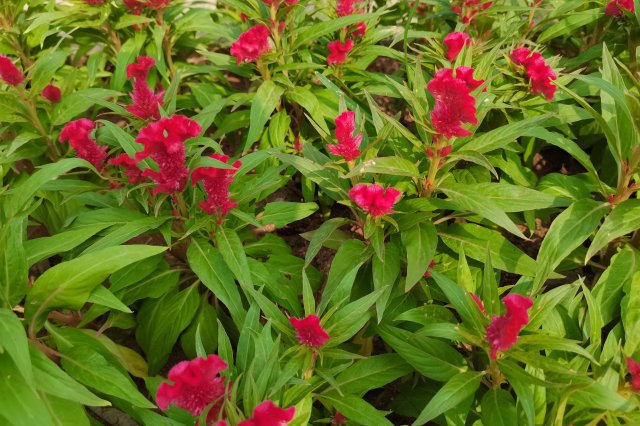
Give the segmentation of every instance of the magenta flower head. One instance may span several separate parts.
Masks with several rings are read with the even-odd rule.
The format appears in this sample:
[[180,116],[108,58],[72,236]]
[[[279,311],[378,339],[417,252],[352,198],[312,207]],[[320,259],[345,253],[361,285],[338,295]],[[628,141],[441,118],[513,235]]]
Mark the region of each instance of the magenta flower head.
[[228,364],[216,355],[210,355],[205,359],[200,357],[190,361],[182,361],[172,367],[168,374],[168,378],[173,384],[165,382],[161,384],[156,393],[156,401],[159,408],[165,410],[172,404],[189,412],[194,416],[199,416],[207,407],[212,406],[207,414],[208,424],[217,418],[223,405],[226,392],[226,387],[223,376],[218,376],[219,373],[228,368]]
[[354,161],[360,154],[359,148],[363,135],[361,134],[354,136],[355,128],[355,114],[351,111],[344,111],[335,119],[336,127],[336,131],[335,132],[338,143],[335,145],[327,145],[327,149],[334,155],[343,157],[347,161]]
[[[235,161],[232,165],[235,169],[224,169],[212,167],[199,167],[192,171],[191,181],[194,186],[202,180],[207,197],[205,201],[198,203],[202,210],[211,215],[217,215],[219,224],[229,211],[237,206],[237,204],[234,199],[229,198],[229,187],[233,180],[233,176],[238,168],[243,164],[239,161]],[[216,153],[209,157],[220,161],[227,164],[230,157]]]
[[352,39],[348,39],[342,44],[338,39],[328,43],[327,47],[331,53],[327,57],[327,63],[330,65],[334,65],[344,63],[347,59],[347,53],[351,51],[354,47],[354,43]]
[[98,170],[104,169],[104,162],[106,155],[107,146],[99,147],[96,142],[90,135],[96,124],[92,121],[84,118],[78,120],[72,121],[66,124],[62,130],[59,137],[59,142],[69,142],[70,146],[75,150],[76,156],[89,162]]
[[551,83],[557,78],[553,71],[539,52],[532,52],[527,48],[522,47],[516,49],[511,53],[510,58],[514,64],[524,67],[527,75],[530,81],[532,94],[543,94],[548,101],[552,100],[556,90],[556,86]]
[[53,84],[49,83],[41,92],[41,96],[46,99],[52,104],[58,103],[61,99],[61,90]]
[[454,78],[452,68],[447,68],[437,72],[434,77],[427,85],[427,89],[435,99],[435,105],[431,113],[431,119],[435,130],[446,138],[469,136],[473,133],[460,126],[465,123],[476,125],[478,121],[476,116],[475,99],[470,95],[470,91],[481,85],[483,80],[473,80],[473,69],[468,67],[458,67]]
[[130,184],[135,184],[143,181],[144,179],[142,172],[137,165],[138,161],[124,153],[116,157],[109,160],[109,164],[124,167],[124,172],[127,177]]
[[252,418],[243,421],[238,424],[238,426],[286,426],[293,418],[295,414],[295,407],[293,406],[286,409],[279,408],[272,401],[267,400],[255,407]]
[[270,29],[264,25],[256,25],[240,35],[238,39],[231,45],[230,53],[237,58],[237,63],[240,64],[243,62],[250,62],[255,61],[272,48],[269,42]]
[[469,294],[475,303],[482,313],[484,315],[486,315],[486,313],[483,301],[475,294],[471,292]]
[[631,13],[635,12],[635,7],[634,0],[611,0],[605,7],[605,14],[616,17],[620,17],[623,13],[623,9]]
[[140,15],[144,9],[145,9],[146,5],[144,2],[137,0],[123,0],[124,5],[128,8],[131,13],[135,15]]
[[135,158],[138,162],[145,158],[151,157],[158,165],[159,171],[148,169],[144,170],[142,176],[151,178],[157,185],[152,191],[153,194],[162,193],[171,194],[182,191],[188,178],[188,170],[185,165],[186,156],[184,143],[188,139],[198,136],[201,130],[200,124],[182,115],[175,115],[170,118],[163,118],[146,126],[141,129],[136,141],[144,146],[144,150],[137,153]]
[[295,330],[297,338],[300,344],[316,348],[323,346],[330,337],[320,324],[320,318],[313,314],[301,319],[290,317],[289,320]]
[[515,293],[510,294],[503,298],[503,302],[506,308],[506,313],[500,316],[494,315],[490,324],[486,328],[486,336],[491,349],[490,358],[495,360],[498,352],[507,350],[517,343],[519,333],[522,329],[529,321],[528,311],[533,305],[533,301],[529,298]]
[[25,77],[21,71],[17,68],[9,58],[5,56],[0,54],[0,79],[6,83],[12,86],[16,86],[23,82]]
[[465,45],[470,45],[472,42],[471,38],[464,32],[452,32],[444,38],[443,42],[447,48],[447,57],[449,61],[454,61],[457,57]]
[[376,217],[393,213],[393,205],[401,198],[402,193],[393,187],[385,188],[376,184],[356,184],[349,192],[349,196],[364,212]]
[[350,15],[356,12],[355,4],[360,2],[360,0],[337,0],[336,9],[337,14],[342,17]]
[[632,358],[628,357],[627,356],[626,361],[628,371],[631,376],[630,383],[634,392],[640,393],[640,363],[635,362]]
[[146,80],[150,70],[155,64],[155,59],[145,56],[139,56],[135,62],[128,65],[126,71],[128,79],[134,79],[133,84],[134,88],[131,94],[132,104],[126,107],[130,113],[144,120],[158,120],[160,116],[159,108],[162,104],[163,92],[156,94],[149,86]]

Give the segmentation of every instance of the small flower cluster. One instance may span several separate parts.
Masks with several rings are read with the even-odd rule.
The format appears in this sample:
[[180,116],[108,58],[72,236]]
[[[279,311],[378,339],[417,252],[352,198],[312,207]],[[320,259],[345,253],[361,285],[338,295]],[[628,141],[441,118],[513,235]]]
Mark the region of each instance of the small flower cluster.
[[[344,63],[347,59],[347,54],[352,50],[356,43],[350,38],[346,38],[343,43],[341,40],[335,40],[328,43],[327,47],[330,52],[327,57],[327,63],[330,65],[338,65]],[[338,16],[342,17],[351,15],[357,13],[363,13],[362,10],[357,9],[356,4],[361,2],[358,0],[338,0],[336,6],[336,12]],[[350,31],[352,37],[365,37],[367,28],[365,22],[360,22],[352,27],[351,30],[344,29],[342,35],[346,37],[347,32]]]
[[[523,327],[529,323],[528,311],[533,305],[533,301],[529,298],[515,293],[510,294],[503,298],[503,302],[506,308],[506,313],[500,316],[494,315],[490,324],[486,328],[486,337],[490,347],[490,355],[491,359],[496,359],[498,352],[505,351],[512,347],[517,342],[519,334]],[[479,298],[475,297],[474,300],[478,305],[484,314],[484,307]]]
[[319,348],[324,345],[329,338],[330,337],[320,324],[320,318],[313,314],[301,319],[290,317],[289,320],[295,330],[297,338],[300,344],[315,348]]
[[240,36],[231,46],[230,54],[237,58],[237,63],[240,64],[244,62],[252,62],[258,60],[262,55],[271,50],[271,46],[269,41],[270,31],[268,27],[264,25],[256,25],[240,35]]
[[7,84],[13,86],[17,86],[23,82],[25,78],[24,74],[17,68],[9,58],[5,56],[0,54],[0,78]]
[[[215,421],[224,415],[222,411],[225,399],[230,397],[228,386],[225,382],[225,377],[218,374],[228,368],[228,364],[216,355],[210,355],[206,358],[199,358],[189,361],[183,361],[172,367],[168,374],[168,378],[172,383],[163,382],[159,387],[156,393],[156,400],[158,407],[165,411],[170,405],[174,405],[188,412],[194,416],[199,416],[208,409],[206,422],[215,426],[228,426],[225,420]],[[293,419],[295,412],[295,406],[284,409],[279,408],[272,401],[267,400],[255,407],[252,418],[240,422],[237,426],[285,426]]]
[[162,100],[164,92],[155,93],[153,89],[151,89],[146,81],[150,70],[155,64],[155,60],[147,56],[139,56],[136,62],[128,65],[126,71],[128,79],[133,79],[133,90],[131,94],[132,104],[127,106],[127,110],[132,114],[144,120],[158,120],[160,116],[159,108],[162,104]]
[[[229,198],[229,187],[233,180],[233,176],[235,172],[241,165],[241,161],[235,161],[232,165],[235,169],[223,169],[211,167],[199,167],[193,170],[191,177],[192,183],[194,186],[202,180],[207,199],[199,204],[202,210],[211,215],[215,215],[220,222],[232,208],[238,207],[234,199]],[[210,157],[224,163],[228,162],[229,156],[218,154],[214,154]]]
[[473,68],[467,67],[458,67],[455,71],[455,78],[450,67],[437,72],[434,77],[427,85],[427,89],[435,99],[435,106],[431,113],[432,124],[437,132],[447,138],[469,136],[473,133],[461,127],[463,123],[478,124],[476,115],[475,98],[469,94],[485,81],[473,79]]
[[452,62],[455,60],[465,45],[470,45],[472,42],[471,38],[464,32],[452,32],[445,37],[443,41],[447,49],[447,59]]
[[511,61],[516,65],[524,67],[526,74],[530,80],[532,94],[543,94],[548,101],[552,100],[556,90],[556,86],[552,84],[552,80],[556,80],[556,75],[539,52],[531,52],[530,49],[522,47],[514,50],[510,56]]
[[354,202],[366,213],[374,217],[378,217],[393,213],[393,205],[402,197],[402,192],[392,187],[386,188],[376,184],[356,184],[349,192],[350,199]]
[[91,133],[94,129],[95,125],[93,121],[86,119],[79,119],[66,124],[62,130],[59,139],[60,142],[69,142],[70,146],[75,150],[77,157],[86,160],[95,167],[99,171],[104,169],[105,164],[104,162],[107,156],[106,152],[107,146],[98,146],[97,142],[91,137]]
[[634,0],[610,0],[605,7],[605,13],[610,16],[619,17],[623,15],[623,9],[631,13],[635,13],[635,7]]
[[474,19],[479,12],[487,9],[493,5],[493,1],[481,0],[454,0],[451,2],[455,4],[451,6],[452,10],[461,17],[464,24],[468,24],[472,23]]
[[630,383],[634,392],[640,393],[640,363],[635,362],[632,358],[628,357],[626,361],[628,371],[631,376]]
[[334,145],[327,145],[327,149],[334,155],[343,157],[345,161],[353,161],[361,154],[359,149],[363,136],[361,133],[355,136],[354,137],[355,127],[355,113],[351,111],[344,111],[335,119],[336,127],[335,133],[338,143]]

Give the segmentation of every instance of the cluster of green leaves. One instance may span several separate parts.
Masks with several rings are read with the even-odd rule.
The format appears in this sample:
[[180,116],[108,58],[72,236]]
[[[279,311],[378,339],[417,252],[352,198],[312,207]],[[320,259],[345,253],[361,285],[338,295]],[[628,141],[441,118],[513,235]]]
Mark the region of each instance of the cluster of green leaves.
[[[227,48],[250,25],[269,22],[273,12],[260,0],[223,0],[213,10],[207,1],[174,1],[161,13],[131,14],[119,0],[108,0],[101,6],[40,0],[0,0],[0,53],[16,58],[27,76],[24,88],[0,88],[0,423],[20,425],[90,425],[125,418],[148,426],[194,424],[195,418],[176,407],[161,413],[155,409],[154,394],[168,368],[178,361],[216,353],[231,366],[222,374],[232,383],[226,416],[232,424],[249,416],[257,404],[270,398],[283,407],[296,406],[294,425],[329,423],[338,410],[353,424],[530,425],[638,424],[640,401],[628,383],[625,357],[640,359],[640,206],[636,194],[640,157],[640,85],[638,74],[640,7],[618,19],[604,16],[604,1],[545,0],[535,8],[529,0],[498,0],[469,26],[461,25],[448,0],[364,2],[366,13],[337,18],[334,1],[302,1],[276,14],[285,23],[278,39],[259,64],[237,64]],[[150,197],[148,182],[133,187],[75,157],[55,141],[64,123],[84,116],[99,122],[96,139],[113,154],[140,151],[134,139],[144,123],[128,113],[126,67],[142,54],[157,61],[149,83],[165,86],[162,115],[185,114],[198,122],[205,131],[187,143],[188,167],[229,167],[204,155],[222,151],[242,161],[230,189],[238,205],[221,224],[197,207],[203,191],[189,185],[182,195],[187,207],[177,217],[170,197]],[[473,136],[452,140],[453,153],[443,158],[426,155],[434,140],[429,114],[435,103],[424,87],[438,69],[470,65],[484,84],[474,92],[479,123]],[[490,361],[485,329],[494,315],[503,313],[502,297],[510,292],[528,295],[535,303],[517,344]],[[512,49],[523,44],[542,50],[558,76],[554,101],[530,95],[528,85],[507,59]],[[376,221],[360,212],[347,193],[354,184],[374,182],[404,191],[394,213]],[[329,154],[334,117],[346,109],[356,112],[358,131],[364,134],[359,160],[348,164]],[[298,344],[288,318],[317,314],[331,338],[317,352]],[[327,44],[361,21],[368,29],[341,66],[326,66]],[[473,40],[452,64],[445,59],[442,37],[455,30],[467,32]],[[63,90],[62,102],[52,106],[40,97],[41,89],[53,80]],[[570,158],[567,167],[535,172],[540,157],[551,162],[554,155]],[[484,314],[473,301],[472,292],[484,302]],[[543,234],[542,244],[535,246],[530,237]]]

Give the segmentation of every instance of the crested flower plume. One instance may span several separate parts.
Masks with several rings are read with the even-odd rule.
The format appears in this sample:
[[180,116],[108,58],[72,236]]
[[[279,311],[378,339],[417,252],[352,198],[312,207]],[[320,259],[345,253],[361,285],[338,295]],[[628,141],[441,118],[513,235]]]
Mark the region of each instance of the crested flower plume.
[[519,334],[523,327],[528,324],[529,320],[528,311],[533,305],[533,301],[529,298],[518,294],[512,293],[503,298],[503,302],[506,308],[506,313],[500,316],[494,315],[490,324],[486,328],[486,337],[491,349],[490,354],[491,359],[496,359],[498,352],[506,351],[513,346],[517,342]]
[[514,64],[524,67],[526,74],[530,81],[532,94],[543,94],[548,101],[552,100],[556,90],[556,86],[552,84],[552,80],[556,80],[556,75],[539,52],[532,52],[527,48],[516,48],[509,57]]
[[356,184],[349,192],[349,198],[353,201],[365,212],[375,217],[382,216],[393,213],[393,205],[401,198],[402,193],[393,187],[385,188],[376,184]]
[[354,136],[355,128],[355,114],[351,111],[345,111],[335,118],[336,125],[336,129],[335,133],[338,143],[334,145],[327,145],[327,149],[334,155],[343,157],[345,161],[354,161],[360,154],[359,148],[363,137],[362,133]]
[[447,57],[449,61],[454,61],[457,57],[465,45],[470,45],[472,42],[471,38],[464,32],[451,32],[444,38],[443,42],[447,48]]
[[91,133],[95,127],[95,123],[88,119],[83,119],[72,121],[66,124],[62,130],[59,137],[59,142],[68,142],[71,147],[75,150],[77,157],[85,160],[92,164],[96,169],[100,170],[104,169],[104,162],[107,156],[106,152],[107,146],[98,146],[96,141],[91,137]]
[[16,86],[23,82],[25,77],[21,71],[17,68],[9,58],[1,54],[0,55],[0,79],[6,83],[12,86]]
[[330,337],[320,324],[320,320],[318,316],[314,315],[310,315],[301,319],[290,317],[289,320],[295,330],[297,338],[300,344],[316,348],[321,347]]
[[354,43],[352,39],[348,39],[343,43],[338,40],[335,40],[329,43],[328,43],[327,47],[330,53],[327,57],[327,63],[330,65],[335,65],[344,63],[347,59],[347,54],[354,48]]
[[164,92],[156,93],[150,88],[147,82],[147,78],[150,70],[155,64],[155,59],[145,56],[139,56],[136,62],[128,65],[126,70],[128,79],[133,79],[133,84],[134,88],[131,94],[132,104],[127,106],[127,110],[132,114],[144,120],[158,120],[160,116],[159,108],[162,104],[162,100]]
[[232,56],[236,56],[238,65],[244,62],[251,62],[255,61],[271,49],[269,41],[270,29],[264,25],[256,25],[240,35],[238,39],[232,44],[230,52]]
[[[220,223],[230,210],[236,207],[237,204],[234,199],[229,198],[229,187],[233,180],[234,172],[243,164],[239,161],[235,161],[232,165],[235,169],[226,169],[211,167],[198,167],[192,172],[191,179],[194,186],[202,180],[207,197],[205,201],[198,203],[202,210],[211,215],[216,215]],[[229,157],[218,153],[211,155],[211,158],[218,160],[224,163],[228,163]]]

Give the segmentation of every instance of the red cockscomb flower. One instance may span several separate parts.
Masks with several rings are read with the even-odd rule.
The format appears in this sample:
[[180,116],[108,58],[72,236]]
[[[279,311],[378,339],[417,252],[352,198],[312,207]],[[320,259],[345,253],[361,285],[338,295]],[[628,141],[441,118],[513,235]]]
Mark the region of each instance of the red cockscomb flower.
[[296,332],[296,336],[300,344],[306,345],[311,347],[318,348],[325,344],[330,337],[320,324],[320,318],[313,314],[301,319],[290,317],[289,320]]
[[168,374],[168,378],[173,384],[163,382],[156,393],[156,401],[159,408],[165,410],[172,404],[187,411],[195,416],[199,416],[207,407],[212,405],[206,417],[209,423],[217,418],[224,402],[226,391],[224,376],[218,376],[219,373],[228,368],[228,364],[216,355],[210,355],[205,359],[200,357],[190,361],[182,361],[172,367]]
[[473,133],[460,126],[465,123],[476,125],[477,121],[475,103],[475,99],[470,95],[470,91],[481,85],[483,80],[473,80],[473,69],[468,67],[460,67],[455,71],[457,76],[453,77],[453,70],[449,68],[437,72],[434,77],[427,85],[427,89],[435,99],[435,106],[431,113],[432,123],[436,131],[448,139],[454,136],[459,137],[469,136]]
[[0,78],[6,83],[12,86],[16,86],[23,82],[25,77],[21,71],[17,68],[9,58],[5,56],[0,54]]
[[[234,172],[243,164],[239,161],[235,161],[232,165],[235,169],[224,169],[212,167],[198,167],[192,172],[191,179],[194,186],[202,180],[207,197],[205,201],[198,203],[202,210],[211,215],[216,215],[220,223],[229,211],[237,206],[235,200],[229,198],[229,187],[233,180]],[[209,157],[227,163],[229,159],[228,156],[215,153]]]
[[506,308],[506,313],[500,316],[494,315],[490,325],[486,327],[486,334],[487,340],[491,348],[490,355],[491,359],[495,359],[499,351],[504,351],[509,349],[517,342],[518,336],[523,327],[529,322],[528,310],[533,306],[533,302],[530,298],[514,293],[504,297],[503,302]]
[[51,103],[53,104],[58,103],[61,99],[61,90],[53,84],[49,83],[41,92],[41,96],[46,99]]
[[240,35],[238,39],[232,44],[230,53],[237,58],[237,63],[256,61],[258,58],[271,49],[269,41],[270,29],[264,25],[256,25]]
[[347,53],[351,51],[354,47],[354,43],[352,39],[348,39],[342,44],[338,39],[328,43],[327,47],[331,53],[327,57],[327,61],[329,65],[340,64],[346,61],[347,57]]
[[363,22],[361,22],[354,25],[353,29],[351,34],[355,37],[365,37],[367,29],[367,25]]
[[443,41],[447,48],[447,57],[449,61],[454,61],[461,51],[465,45],[470,45],[472,42],[471,38],[464,32],[452,32],[445,37]]
[[350,111],[345,111],[338,116],[335,120],[336,124],[336,129],[335,133],[338,144],[334,145],[327,145],[327,149],[334,155],[343,157],[347,161],[354,161],[360,154],[359,148],[363,135],[359,134],[354,137],[353,135],[355,131],[355,113]]
[[164,92],[156,93],[150,88],[146,80],[150,70],[155,64],[155,59],[145,56],[139,56],[135,62],[128,65],[126,71],[128,79],[134,79],[133,84],[134,88],[131,94],[132,104],[126,107],[130,113],[144,120],[158,120],[160,116],[159,108],[162,104],[162,100]]
[[623,9],[632,13],[635,11],[635,7],[634,0],[611,0],[605,7],[605,13],[610,16],[619,17],[623,15]]
[[129,9],[132,14],[136,15],[140,15],[146,6],[146,5],[143,1],[135,0],[123,0],[124,5]]
[[94,128],[95,124],[92,120],[82,118],[78,120],[72,121],[66,124],[62,130],[59,137],[59,142],[69,142],[70,146],[75,150],[77,157],[85,160],[92,164],[96,169],[100,170],[104,169],[104,162],[106,155],[107,146],[98,146],[96,142],[90,135]]
[[364,212],[376,217],[393,213],[392,207],[401,197],[403,193],[392,187],[386,188],[376,184],[356,184],[349,192],[350,199],[356,203]]
[[632,358],[628,357],[627,356],[626,360],[628,372],[632,376],[630,380],[630,384],[632,385],[632,389],[636,392],[640,393],[640,363],[635,362]]
[[529,77],[531,85],[531,94],[543,94],[547,100],[552,100],[557,87],[550,82],[556,79],[556,75],[539,52],[532,52],[527,48],[522,47],[516,49],[511,53],[510,58],[512,62],[525,68],[526,75]]
[[340,412],[336,411],[336,412],[333,419],[332,418],[331,424],[336,425],[342,424],[346,424],[348,421],[348,419],[343,415]]
[[135,184],[143,181],[144,179],[143,173],[137,165],[138,161],[124,153],[116,157],[109,160],[109,164],[123,167],[125,175],[128,177],[128,182],[131,184]]
[[454,0],[454,5],[452,5],[451,9],[462,18],[462,22],[465,24],[469,24],[473,21],[475,17],[480,11],[485,10],[492,6],[493,1],[481,0]]
[[152,9],[157,10],[161,10],[167,7],[168,7],[171,2],[171,0],[147,0],[146,2],[146,6]]
[[337,14],[342,17],[350,15],[356,13],[355,3],[359,3],[361,0],[337,0],[336,9]]
[[245,420],[239,423],[238,426],[286,426],[293,418],[295,414],[295,407],[293,406],[286,409],[283,409],[277,406],[271,401],[267,400],[255,407],[252,418]]
[[175,115],[170,118],[163,118],[142,128],[135,141],[145,146],[144,150],[136,154],[136,161],[150,157],[158,164],[159,171],[148,169],[144,170],[142,176],[151,178],[158,185],[152,190],[153,194],[162,193],[171,194],[182,191],[187,180],[189,172],[185,165],[186,156],[184,142],[188,139],[196,137],[202,129],[198,123],[182,115]]

